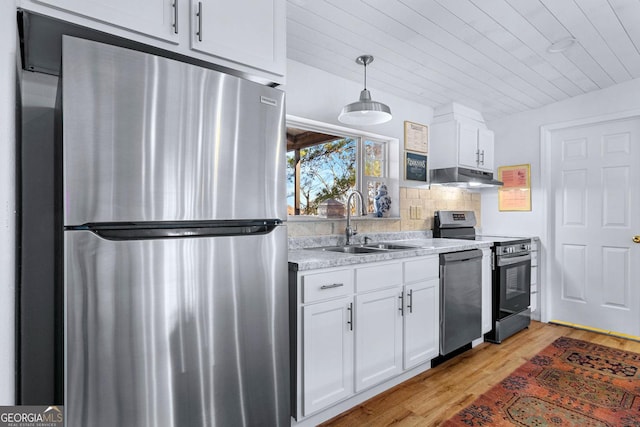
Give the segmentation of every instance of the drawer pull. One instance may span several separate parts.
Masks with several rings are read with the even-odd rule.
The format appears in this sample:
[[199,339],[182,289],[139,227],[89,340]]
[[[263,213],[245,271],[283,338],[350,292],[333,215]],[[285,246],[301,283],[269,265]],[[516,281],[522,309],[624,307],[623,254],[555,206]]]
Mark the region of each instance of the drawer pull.
[[350,303],[347,309],[349,313],[349,319],[347,322],[348,325],[350,330],[353,331],[353,303]]
[[196,34],[198,37],[198,41],[202,43],[202,26],[203,18],[202,13],[203,15],[202,6],[202,2],[198,2],[198,8],[196,16],[198,17],[198,22],[197,20],[198,25]]
[[322,289],[328,289],[340,287],[344,286],[344,284],[342,283],[332,283],[334,284],[323,285],[319,288]]
[[174,0],[174,1],[172,5],[174,12],[174,23],[173,25],[175,34],[178,34],[178,0]]

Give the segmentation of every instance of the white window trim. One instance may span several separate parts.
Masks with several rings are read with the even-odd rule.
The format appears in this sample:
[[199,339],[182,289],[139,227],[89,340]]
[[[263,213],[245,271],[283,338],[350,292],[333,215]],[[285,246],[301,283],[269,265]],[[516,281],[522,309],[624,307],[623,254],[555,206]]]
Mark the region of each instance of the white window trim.
[[[391,217],[395,218],[399,218],[399,206],[400,202],[399,193],[399,179],[400,167],[399,158],[391,155],[398,152],[399,140],[392,137],[317,121],[291,115],[286,115],[286,120],[285,127],[301,128],[322,133],[334,133],[338,136],[344,136],[353,138],[357,141],[359,153],[365,144],[361,137],[375,141],[387,141],[386,164],[386,178],[382,179],[377,179],[374,177],[365,178],[362,162],[362,156],[358,156],[357,163],[357,180],[359,191],[366,191],[366,179],[374,179],[386,182],[392,200],[391,211]],[[301,218],[305,216],[289,216],[289,219],[296,218]]]

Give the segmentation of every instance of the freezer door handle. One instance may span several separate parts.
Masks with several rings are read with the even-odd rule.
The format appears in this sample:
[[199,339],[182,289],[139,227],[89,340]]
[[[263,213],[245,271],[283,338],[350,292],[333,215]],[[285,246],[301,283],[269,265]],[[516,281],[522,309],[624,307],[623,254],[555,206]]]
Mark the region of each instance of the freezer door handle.
[[68,231],[79,230],[90,231],[104,239],[117,241],[126,240],[138,240],[205,237],[223,237],[236,236],[259,235],[267,234],[273,231],[277,226],[282,225],[282,221],[277,219],[268,220],[234,220],[202,222],[185,221],[172,223],[158,222],[132,223],[93,223],[75,227],[65,227]]

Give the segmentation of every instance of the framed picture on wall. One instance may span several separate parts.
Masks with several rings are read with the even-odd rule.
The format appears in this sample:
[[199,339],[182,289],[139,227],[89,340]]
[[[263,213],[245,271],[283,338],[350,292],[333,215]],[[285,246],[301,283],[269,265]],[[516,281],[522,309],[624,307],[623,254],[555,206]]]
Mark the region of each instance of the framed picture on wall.
[[404,121],[404,149],[412,151],[427,154],[428,152],[428,126],[408,121]]
[[406,151],[405,154],[405,179],[414,181],[427,182],[427,156],[423,154]]
[[519,165],[498,167],[498,180],[503,181],[504,185],[498,189],[498,197],[499,211],[531,211],[531,187],[530,164],[523,164]]

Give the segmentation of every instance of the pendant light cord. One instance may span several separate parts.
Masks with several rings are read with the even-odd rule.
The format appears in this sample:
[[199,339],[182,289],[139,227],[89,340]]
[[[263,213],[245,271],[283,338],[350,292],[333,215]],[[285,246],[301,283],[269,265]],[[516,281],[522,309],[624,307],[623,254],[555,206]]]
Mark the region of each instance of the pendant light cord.
[[367,87],[367,74],[366,72],[367,64],[365,60],[363,64],[364,66],[364,88],[366,91]]

